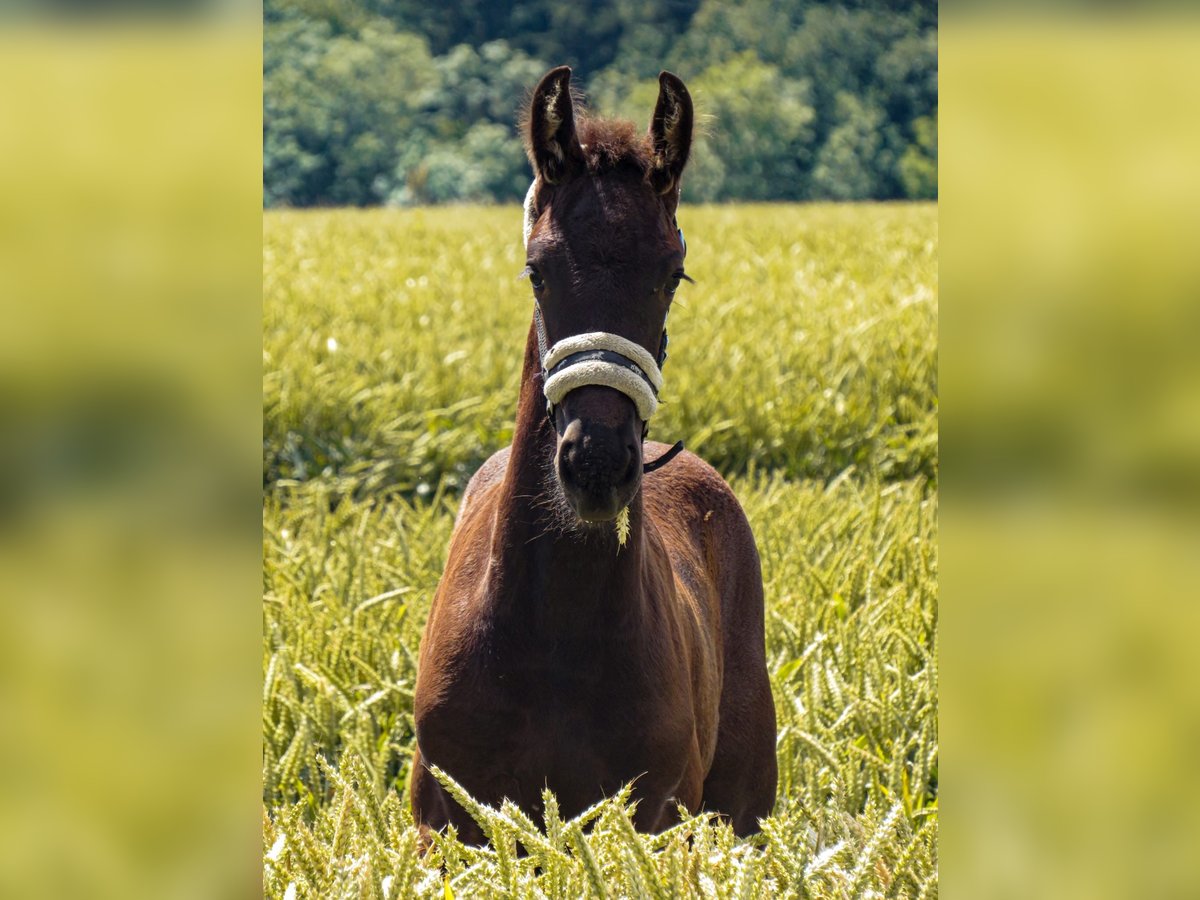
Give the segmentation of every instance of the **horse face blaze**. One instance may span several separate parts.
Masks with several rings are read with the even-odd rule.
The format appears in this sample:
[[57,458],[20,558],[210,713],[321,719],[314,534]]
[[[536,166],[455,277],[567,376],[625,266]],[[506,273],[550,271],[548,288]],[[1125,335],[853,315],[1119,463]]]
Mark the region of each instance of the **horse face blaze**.
[[588,522],[611,521],[634,497],[640,485],[642,471],[641,430],[642,424],[632,400],[613,388],[589,384],[571,391],[555,409],[556,425],[559,435],[555,460],[555,471],[564,496],[579,518]]

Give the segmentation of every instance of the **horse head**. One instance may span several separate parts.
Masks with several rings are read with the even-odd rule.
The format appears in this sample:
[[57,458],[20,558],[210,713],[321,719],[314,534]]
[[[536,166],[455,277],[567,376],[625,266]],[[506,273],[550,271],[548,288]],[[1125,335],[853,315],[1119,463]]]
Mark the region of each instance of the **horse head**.
[[565,499],[580,519],[590,523],[612,520],[638,494],[643,470],[642,441],[657,406],[666,346],[666,317],[683,273],[685,246],[675,220],[682,174],[692,141],[693,106],[683,81],[666,71],[659,75],[660,91],[648,132],[641,135],[628,123],[592,119],[577,113],[570,89],[570,68],[563,66],[548,73],[534,90],[526,123],[526,147],[535,175],[525,203],[526,273],[533,289],[544,393],[557,440],[553,471]]

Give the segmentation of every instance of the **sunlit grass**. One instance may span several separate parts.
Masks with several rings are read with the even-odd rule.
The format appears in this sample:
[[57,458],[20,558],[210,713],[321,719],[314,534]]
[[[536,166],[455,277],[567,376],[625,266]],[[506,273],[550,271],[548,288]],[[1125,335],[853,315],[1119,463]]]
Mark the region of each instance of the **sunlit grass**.
[[[690,246],[687,267],[696,284],[681,288],[669,321],[671,339],[662,407],[653,425],[655,436],[672,441],[680,438],[725,473],[772,469],[794,477],[831,478],[851,464],[885,479],[937,474],[937,223],[935,206],[775,206],[685,207],[679,215]],[[359,489],[429,490],[442,479],[459,488],[488,454],[511,439],[520,356],[532,310],[528,284],[516,278],[524,266],[519,209],[503,207],[339,212],[268,212],[264,228],[264,481],[332,477]]]
[[745,207],[684,210],[695,286],[672,314],[666,400],[656,436],[683,439],[726,472],[750,519],[762,557],[766,592],[768,659],[778,718],[779,789],[775,810],[758,838],[741,842],[722,824],[691,816],[666,836],[636,835],[623,797],[611,798],[582,821],[530,824],[516,808],[474,809],[492,845],[473,850],[444,835],[422,859],[409,813],[406,782],[413,743],[412,696],[420,634],[443,563],[460,485],[477,461],[510,438],[519,359],[530,311],[512,210],[268,214],[264,450],[264,876],[268,896],[327,896],[935,896],[937,888],[937,793],[936,219],[933,207]]

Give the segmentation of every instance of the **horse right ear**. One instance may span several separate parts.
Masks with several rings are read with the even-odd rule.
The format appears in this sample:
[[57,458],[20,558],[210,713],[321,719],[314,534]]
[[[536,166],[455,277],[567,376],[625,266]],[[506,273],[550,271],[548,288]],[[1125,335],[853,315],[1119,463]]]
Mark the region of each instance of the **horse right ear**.
[[661,195],[678,191],[683,170],[688,160],[692,140],[694,112],[690,94],[680,78],[664,70],[659,76],[660,90],[649,131],[654,153],[654,166],[651,176],[652,183]]
[[547,73],[534,90],[527,127],[527,153],[536,176],[551,184],[561,181],[565,176],[583,167],[584,155],[576,133],[574,111],[570,90],[571,69],[567,66],[561,66]]

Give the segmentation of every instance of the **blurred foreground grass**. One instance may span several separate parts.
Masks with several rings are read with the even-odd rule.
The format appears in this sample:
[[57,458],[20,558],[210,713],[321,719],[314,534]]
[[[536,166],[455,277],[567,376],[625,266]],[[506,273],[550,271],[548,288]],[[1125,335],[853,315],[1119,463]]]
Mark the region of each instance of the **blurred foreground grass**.
[[0,796],[0,897],[230,897],[258,887],[254,845],[258,764],[257,617],[260,397],[260,38],[257,19],[128,20],[117,26],[103,17],[111,6],[89,10],[87,23],[37,21],[42,4],[6,4],[0,15],[0,320]]
[[1189,112],[1200,108],[1200,15],[1161,4],[1139,16],[1130,8],[1089,15],[942,16],[941,25],[941,221],[943,433],[941,584],[949,603],[942,640],[942,722],[955,798],[943,830],[946,885],[969,897],[1199,897],[1200,783],[1191,759],[1200,725],[1200,671],[1195,646],[1200,627],[1200,297],[1200,118]]

